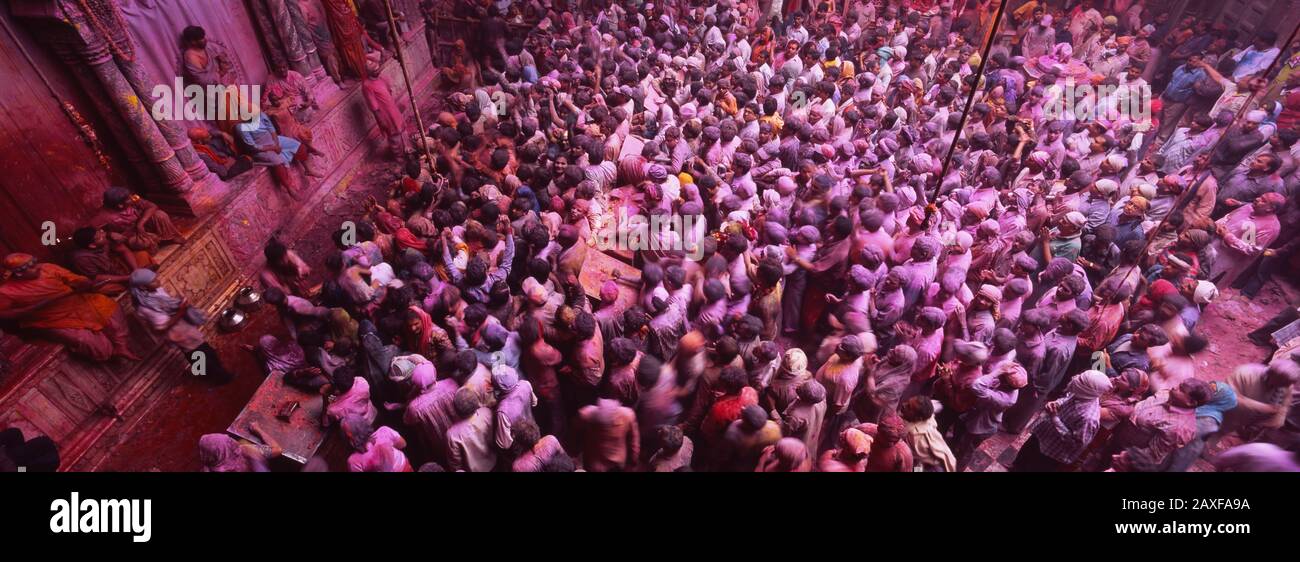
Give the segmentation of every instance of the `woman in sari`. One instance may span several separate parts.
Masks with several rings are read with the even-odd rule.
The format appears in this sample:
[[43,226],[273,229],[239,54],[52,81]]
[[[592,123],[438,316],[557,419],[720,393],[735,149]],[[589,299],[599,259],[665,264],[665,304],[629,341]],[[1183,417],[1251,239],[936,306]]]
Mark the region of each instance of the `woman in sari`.
[[146,251],[151,254],[155,254],[162,243],[182,244],[185,238],[175,226],[169,215],[153,203],[144,199],[125,188],[115,186],[107,189],[103,196],[104,208],[91,220],[91,225],[109,232],[116,244],[124,244],[130,251]]
[[363,78],[367,76],[366,65],[365,41],[372,41],[366,33],[357,14],[354,10],[351,0],[321,0],[329,26],[329,31],[339,55],[340,68],[355,78]]
[[409,148],[405,132],[405,119],[392,93],[390,85],[380,74],[380,67],[376,64],[367,65],[365,78],[362,83],[362,91],[368,107],[373,114],[378,125],[388,142],[388,148],[394,157],[399,157],[409,153]]

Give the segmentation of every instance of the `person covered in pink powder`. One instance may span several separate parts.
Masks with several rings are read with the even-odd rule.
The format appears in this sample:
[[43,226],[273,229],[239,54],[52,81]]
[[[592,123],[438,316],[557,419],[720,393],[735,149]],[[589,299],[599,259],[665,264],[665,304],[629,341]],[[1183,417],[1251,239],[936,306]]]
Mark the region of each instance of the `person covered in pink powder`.
[[402,450],[406,445],[406,441],[395,429],[385,426],[374,429],[371,422],[360,416],[350,415],[341,422],[344,435],[355,452],[347,460],[350,472],[413,472],[412,466]]
[[390,153],[394,158],[404,155],[409,151],[405,131],[405,119],[387,80],[382,77],[378,65],[371,64],[367,66],[368,77],[362,81],[362,90],[367,106],[374,115],[377,123],[387,142]]

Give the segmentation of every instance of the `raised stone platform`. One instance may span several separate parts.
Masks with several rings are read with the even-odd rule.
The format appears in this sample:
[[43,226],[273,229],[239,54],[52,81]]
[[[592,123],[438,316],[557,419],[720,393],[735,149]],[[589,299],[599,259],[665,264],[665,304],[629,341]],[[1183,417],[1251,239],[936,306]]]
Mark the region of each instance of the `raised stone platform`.
[[[315,158],[314,167],[328,172],[295,200],[275,185],[266,169],[258,169],[241,176],[237,182],[212,186],[206,193],[214,210],[187,229],[187,243],[160,254],[160,277],[168,290],[205,309],[213,319],[226,307],[239,287],[250,283],[262,261],[261,250],[271,236],[278,235],[289,244],[306,227],[334,193],[348,189],[353,168],[382,143],[372,113],[368,110],[357,82],[331,93],[311,122],[316,147],[326,154]],[[133,321],[133,350],[144,359],[136,363],[119,362],[93,363],[69,355],[58,345],[0,335],[0,355],[9,362],[7,373],[0,379],[0,428],[17,427],[29,438],[46,434],[60,446],[63,471],[93,471],[122,436],[148,413],[158,399],[188,374],[188,364],[180,351],[157,338]],[[432,92],[434,72],[422,26],[405,34],[405,53],[419,99]],[[405,82],[395,59],[385,63],[382,73],[405,102]],[[119,299],[130,317],[130,298]],[[204,330],[217,330],[213,321]]]

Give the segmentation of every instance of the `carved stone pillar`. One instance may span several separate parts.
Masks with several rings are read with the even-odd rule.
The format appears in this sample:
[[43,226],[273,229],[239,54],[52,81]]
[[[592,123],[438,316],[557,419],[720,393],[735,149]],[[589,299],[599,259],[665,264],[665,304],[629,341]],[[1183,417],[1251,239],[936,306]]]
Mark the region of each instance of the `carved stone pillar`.
[[264,0],[268,12],[281,43],[290,67],[309,80],[313,80],[313,72],[306,55],[298,30],[286,5],[286,0]]
[[312,71],[311,78],[318,82],[327,80],[327,75],[319,55],[314,35],[298,0],[286,0],[285,4],[297,33],[300,44],[307,57],[308,64]]
[[279,35],[276,31],[276,27],[266,6],[261,0],[250,0],[248,4],[252,11],[253,20],[261,37],[266,45],[272,67],[281,65],[291,67]]
[[114,61],[113,55],[101,45],[98,49],[82,53],[85,62],[104,87],[120,115],[137,138],[145,155],[157,168],[167,190],[178,193],[185,193],[193,187],[193,180],[185,170],[156,122],[149,113],[148,109]]
[[[176,155],[186,173],[196,182],[205,181],[210,175],[210,171],[198,156],[186,132],[178,122],[167,120],[156,121],[160,131]],[[152,88],[142,69],[136,63],[129,61],[118,61],[118,65],[122,70],[123,74],[139,98],[143,100],[152,100]]]
[[135,62],[135,49],[116,4],[108,0],[9,0],[12,13],[29,24],[38,40],[50,46],[71,69],[74,76],[113,130],[128,159],[146,181],[156,180],[158,185],[145,186],[152,200],[172,212],[199,215],[215,210],[225,186],[202,163],[179,123],[165,120],[155,120],[151,112],[152,88],[149,80]]
[[71,46],[65,43],[52,43],[52,47],[58,57],[69,69],[78,86],[83,90],[109,131],[106,141],[113,142],[124,155],[130,167],[145,185],[147,191],[156,192],[162,189],[162,184],[153,165],[142,153],[135,137],[109,100],[96,76],[83,64],[83,60]]

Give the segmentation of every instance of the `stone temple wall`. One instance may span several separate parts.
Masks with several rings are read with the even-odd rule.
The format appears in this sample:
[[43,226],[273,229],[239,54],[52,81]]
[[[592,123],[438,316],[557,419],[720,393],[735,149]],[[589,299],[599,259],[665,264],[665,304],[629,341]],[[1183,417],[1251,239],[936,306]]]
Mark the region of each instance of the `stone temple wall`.
[[[310,123],[317,147],[326,154],[313,164],[328,174],[296,201],[275,185],[266,169],[256,169],[211,192],[212,201],[198,202],[200,206],[213,205],[216,209],[187,232],[187,243],[161,252],[160,278],[172,294],[183,295],[193,304],[207,310],[212,320],[204,330],[216,330],[215,318],[229,304],[238,288],[250,283],[262,261],[261,250],[272,234],[291,242],[333,191],[348,188],[351,170],[380,143],[375,122],[356,83],[344,90],[334,89]],[[17,427],[29,438],[46,434],[60,446],[63,470],[92,471],[130,426],[140,420],[161,396],[187,376],[189,365],[179,350],[154,336],[132,319],[133,351],[145,359],[135,364],[93,363],[67,354],[60,345],[6,337],[0,344],[0,354],[8,361],[8,372],[0,382],[0,427]],[[434,71],[422,26],[407,32],[403,47],[418,96],[427,96],[432,91]],[[397,95],[405,97],[405,84],[397,60],[389,60],[382,71]],[[129,297],[118,301],[131,318]]]

